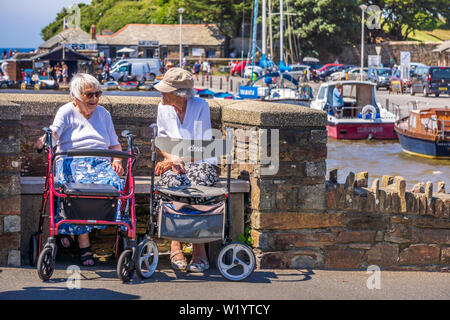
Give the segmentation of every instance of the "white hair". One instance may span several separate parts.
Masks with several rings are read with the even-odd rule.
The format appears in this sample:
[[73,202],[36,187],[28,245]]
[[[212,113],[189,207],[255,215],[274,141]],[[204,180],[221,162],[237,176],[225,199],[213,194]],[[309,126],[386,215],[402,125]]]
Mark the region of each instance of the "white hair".
[[100,84],[98,80],[96,78],[89,74],[83,73],[79,73],[75,74],[70,83],[70,92],[71,96],[79,100],[82,100],[82,95],[84,88],[85,85],[92,87],[96,90],[100,89]]
[[188,100],[194,97],[196,92],[195,93],[194,89],[188,88],[181,88],[174,91],[174,92],[177,96],[185,99]]

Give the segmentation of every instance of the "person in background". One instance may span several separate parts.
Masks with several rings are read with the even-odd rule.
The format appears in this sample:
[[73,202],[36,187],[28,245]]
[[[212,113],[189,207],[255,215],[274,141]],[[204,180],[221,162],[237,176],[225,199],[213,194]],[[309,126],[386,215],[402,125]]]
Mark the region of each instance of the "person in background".
[[69,73],[68,67],[64,62],[63,60],[62,65],[62,69],[61,71],[63,80],[63,84],[66,85],[68,81],[68,75],[69,77],[68,71]]
[[333,112],[336,114],[334,115],[340,114],[344,105],[343,98],[343,90],[342,83],[340,82],[338,82],[335,87],[333,91],[333,97],[332,102]]

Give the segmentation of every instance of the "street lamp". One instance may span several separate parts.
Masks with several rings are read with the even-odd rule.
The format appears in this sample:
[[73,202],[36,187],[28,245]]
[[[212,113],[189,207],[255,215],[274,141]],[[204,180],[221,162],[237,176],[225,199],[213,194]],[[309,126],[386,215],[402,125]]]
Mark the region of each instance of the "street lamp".
[[363,75],[364,57],[364,14],[368,6],[363,4],[359,6],[362,11],[362,19],[361,26],[362,30],[361,41],[361,60],[360,75],[362,81],[363,79]]
[[179,67],[182,67],[182,14],[183,14],[185,10],[184,8],[180,8],[179,7],[178,12],[180,16],[180,21],[179,23],[180,27],[180,31],[179,48]]

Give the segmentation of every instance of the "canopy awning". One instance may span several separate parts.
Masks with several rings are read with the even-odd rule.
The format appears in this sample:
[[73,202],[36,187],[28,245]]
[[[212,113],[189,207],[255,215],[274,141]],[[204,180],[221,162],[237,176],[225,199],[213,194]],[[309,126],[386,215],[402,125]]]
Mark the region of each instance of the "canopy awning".
[[126,47],[125,47],[121,49],[116,51],[118,53],[130,53],[135,52],[135,49],[130,48]]
[[[64,49],[64,53],[62,47],[60,47],[52,51],[40,54],[36,55],[37,56],[32,57],[32,60],[39,60],[68,61],[76,61],[83,60],[87,61],[91,60],[90,58],[75,51],[67,48]],[[63,58],[64,55],[64,60]]]

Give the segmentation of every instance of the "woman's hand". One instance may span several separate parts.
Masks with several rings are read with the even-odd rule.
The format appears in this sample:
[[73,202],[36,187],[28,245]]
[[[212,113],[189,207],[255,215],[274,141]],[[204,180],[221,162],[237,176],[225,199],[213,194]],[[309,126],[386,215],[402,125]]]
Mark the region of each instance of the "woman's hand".
[[112,167],[114,171],[115,171],[118,176],[122,176],[124,173],[124,169],[123,169],[121,160],[114,160],[112,163]]
[[42,136],[35,142],[34,147],[37,150],[41,150],[43,147],[45,136],[46,135]]
[[155,169],[155,175],[160,175],[167,171],[171,169],[174,172],[178,174],[182,174],[186,173],[183,162],[178,160],[177,161],[169,160],[171,159],[167,159],[157,163]]

